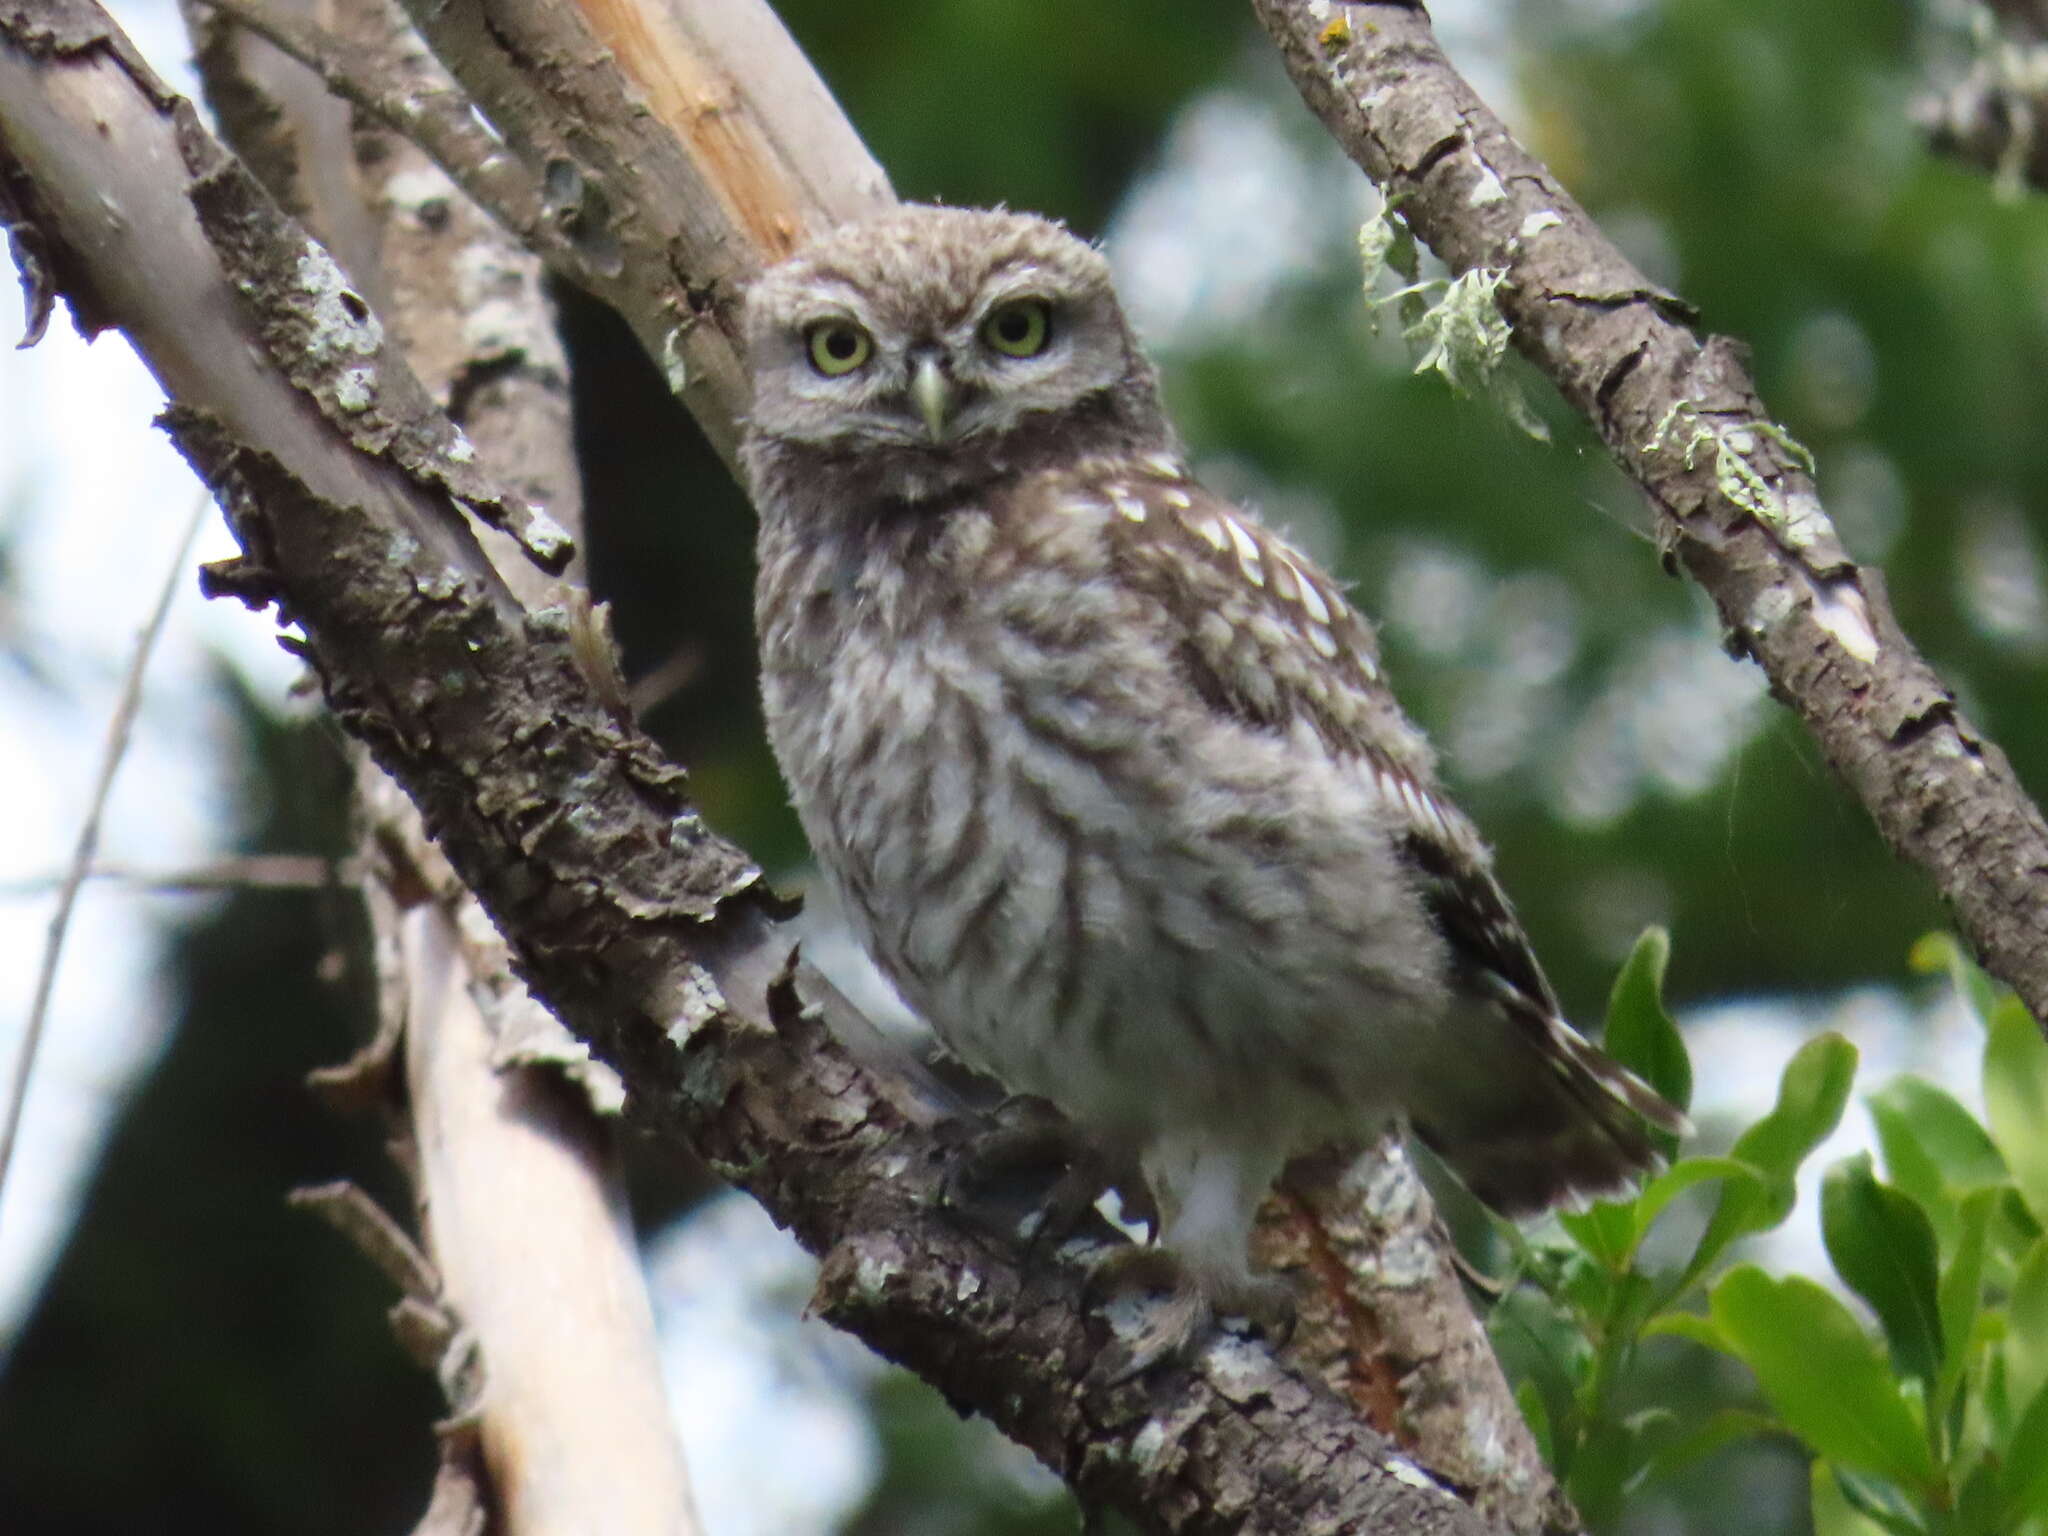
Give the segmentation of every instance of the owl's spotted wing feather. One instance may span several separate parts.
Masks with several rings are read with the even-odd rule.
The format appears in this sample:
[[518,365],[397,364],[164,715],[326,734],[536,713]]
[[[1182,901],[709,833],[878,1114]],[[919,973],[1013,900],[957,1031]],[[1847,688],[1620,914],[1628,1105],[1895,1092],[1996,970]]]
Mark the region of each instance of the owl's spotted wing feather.
[[1353,761],[1370,776],[1397,832],[1399,846],[1455,958],[1540,1011],[1557,1012],[1557,1001],[1499,884],[1477,830],[1437,787],[1429,750],[1385,685],[1370,628],[1313,563],[1232,505],[1170,471],[1170,461],[1110,481],[1104,493],[1132,524],[1125,557],[1127,576],[1183,617],[1190,634],[1180,653],[1193,683],[1212,705],[1267,730],[1307,724],[1333,756]]
[[1400,852],[1446,948],[1461,992],[1476,1003],[1474,1027],[1506,1032],[1508,1048],[1529,1052],[1533,1070],[1490,1097],[1455,1081],[1440,1105],[1412,1105],[1414,1124],[1487,1202],[1507,1211],[1541,1207],[1567,1194],[1609,1190],[1655,1158],[1643,1121],[1678,1132],[1685,1118],[1654,1091],[1589,1045],[1567,1022],[1473,825],[1438,787],[1431,754],[1384,682],[1371,629],[1312,562],[1236,508],[1181,475],[1172,461],[1147,461],[1138,473],[1114,473],[1097,485],[1125,522],[1119,553],[1127,580],[1156,597],[1187,631],[1179,652],[1191,681],[1211,705],[1263,730],[1309,729],[1329,753],[1371,775]]

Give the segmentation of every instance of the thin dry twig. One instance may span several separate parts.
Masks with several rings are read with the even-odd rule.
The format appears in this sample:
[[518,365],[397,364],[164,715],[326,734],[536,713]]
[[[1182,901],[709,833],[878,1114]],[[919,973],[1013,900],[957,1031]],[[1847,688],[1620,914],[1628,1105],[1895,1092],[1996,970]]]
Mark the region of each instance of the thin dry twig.
[[[336,859],[314,854],[273,854],[235,856],[182,867],[160,868],[97,861],[82,873],[85,880],[116,883],[140,895],[173,896],[244,890],[300,891],[358,885],[364,873],[360,859]],[[0,882],[0,900],[40,897],[60,889],[70,877],[68,871]]]
[[103,813],[117,772],[125,755],[139,708],[146,671],[177,591],[192,546],[212,504],[211,492],[202,491],[196,500],[156,605],[140,633],[110,724],[87,814],[51,919],[31,1009],[17,1057],[0,1130],[0,1192],[4,1190],[24,1109],[30,1077],[44,1028],[64,940],[76,900],[96,855]]

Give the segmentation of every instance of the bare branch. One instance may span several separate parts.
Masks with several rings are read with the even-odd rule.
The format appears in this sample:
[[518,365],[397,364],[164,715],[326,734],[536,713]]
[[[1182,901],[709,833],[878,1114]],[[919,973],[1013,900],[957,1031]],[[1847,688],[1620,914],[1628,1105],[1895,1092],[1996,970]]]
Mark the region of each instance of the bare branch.
[[4,1189],[71,914],[97,851],[102,817],[115,778],[128,747],[149,664],[174,599],[183,583],[187,558],[209,509],[209,498],[198,498],[178,543],[166,580],[137,640],[110,723],[88,809],[50,921],[30,1011],[18,1051],[4,1107],[0,1107],[0,1191]]
[[1736,343],[1694,333],[1690,308],[1639,273],[1540,163],[1525,151],[1446,60],[1419,5],[1252,0],[1304,98],[1344,149],[1399,204],[1401,217],[1455,271],[1504,271],[1498,302],[1518,345],[1591,425],[1660,514],[1671,551],[1718,606],[1728,647],[1755,659],[1900,855],[1929,873],[1982,964],[2014,987],[2038,1020],[2048,1022],[2048,826],[2015,778],[2005,754],[1962,715],[1953,694],[1899,630],[1878,572],[1850,561],[1825,514],[1806,464],[1767,414]]
[[[585,1528],[625,1536],[689,1536],[700,1530],[669,1405],[637,1246],[627,1216],[614,1138],[620,1083],[512,977],[505,944],[429,840],[414,806],[359,750],[357,784],[365,856],[376,876],[362,886],[379,980],[378,1036],[346,1069],[319,1074],[322,1095],[339,1107],[373,1105],[385,1114],[395,1159],[412,1182],[432,1294],[404,1296],[391,1317],[401,1341],[438,1375],[463,1436],[443,1438],[441,1471],[421,1536],[489,1508],[506,1536]],[[412,143],[357,122],[340,134],[318,80],[230,28],[195,25],[200,72],[229,132],[255,141],[278,194],[318,229],[348,240],[351,273],[380,298],[391,335],[434,399],[455,414],[483,465],[577,530],[581,500],[569,417],[566,365],[535,257],[489,220]],[[342,0],[326,10],[337,32],[323,46],[362,52],[386,82],[432,76],[404,18],[381,0]],[[507,538],[484,529],[485,550],[512,591],[533,607],[562,602],[566,590],[534,569]],[[441,86],[443,104],[467,116],[460,94]]]
[[[312,890],[357,883],[361,869],[353,860],[336,860],[317,855],[238,855],[197,865],[156,869],[96,860],[84,873],[85,880],[110,882],[147,895],[185,895],[248,889],[279,890]],[[52,874],[0,882],[0,899],[38,896],[60,890],[70,874]]]
[[549,192],[553,214],[579,251],[591,291],[620,311],[717,450],[730,462],[748,387],[736,340],[739,287],[760,266],[790,252],[806,235],[884,210],[895,201],[889,183],[766,4],[598,0],[579,5],[533,0],[408,0],[408,9],[429,44]]
[[332,92],[418,147],[475,202],[529,247],[581,279],[579,256],[549,219],[538,181],[477,122],[466,95],[443,79],[419,79],[411,61],[390,53],[376,53],[277,6],[254,0],[195,0],[254,33],[317,75]]

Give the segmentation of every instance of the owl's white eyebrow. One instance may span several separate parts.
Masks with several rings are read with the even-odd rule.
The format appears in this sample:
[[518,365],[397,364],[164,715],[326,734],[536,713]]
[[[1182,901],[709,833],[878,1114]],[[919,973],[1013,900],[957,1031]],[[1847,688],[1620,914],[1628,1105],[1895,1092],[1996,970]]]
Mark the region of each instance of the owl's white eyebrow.
[[999,269],[983,281],[975,296],[974,313],[979,314],[995,303],[1022,295],[1041,297],[1051,302],[1054,296],[1047,292],[1041,273],[1036,268],[1025,264],[1014,267]]
[[809,325],[829,319],[861,320],[863,311],[862,299],[859,290],[851,285],[835,283],[823,286],[814,296],[802,324]]

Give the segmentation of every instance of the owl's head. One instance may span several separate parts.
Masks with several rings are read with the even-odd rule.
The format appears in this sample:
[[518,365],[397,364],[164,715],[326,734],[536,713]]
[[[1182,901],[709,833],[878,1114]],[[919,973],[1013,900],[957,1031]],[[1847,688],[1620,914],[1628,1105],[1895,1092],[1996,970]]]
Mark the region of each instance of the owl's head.
[[748,423],[748,461],[758,464],[765,451],[861,469],[869,490],[894,499],[918,501],[1029,466],[1034,460],[1076,452],[1075,431],[1114,434],[1110,448],[1162,430],[1151,368],[1138,349],[1113,291],[1108,264],[1098,251],[1045,218],[1005,212],[908,204],[883,217],[834,231],[756,278],[746,297],[745,337],[755,393]]

